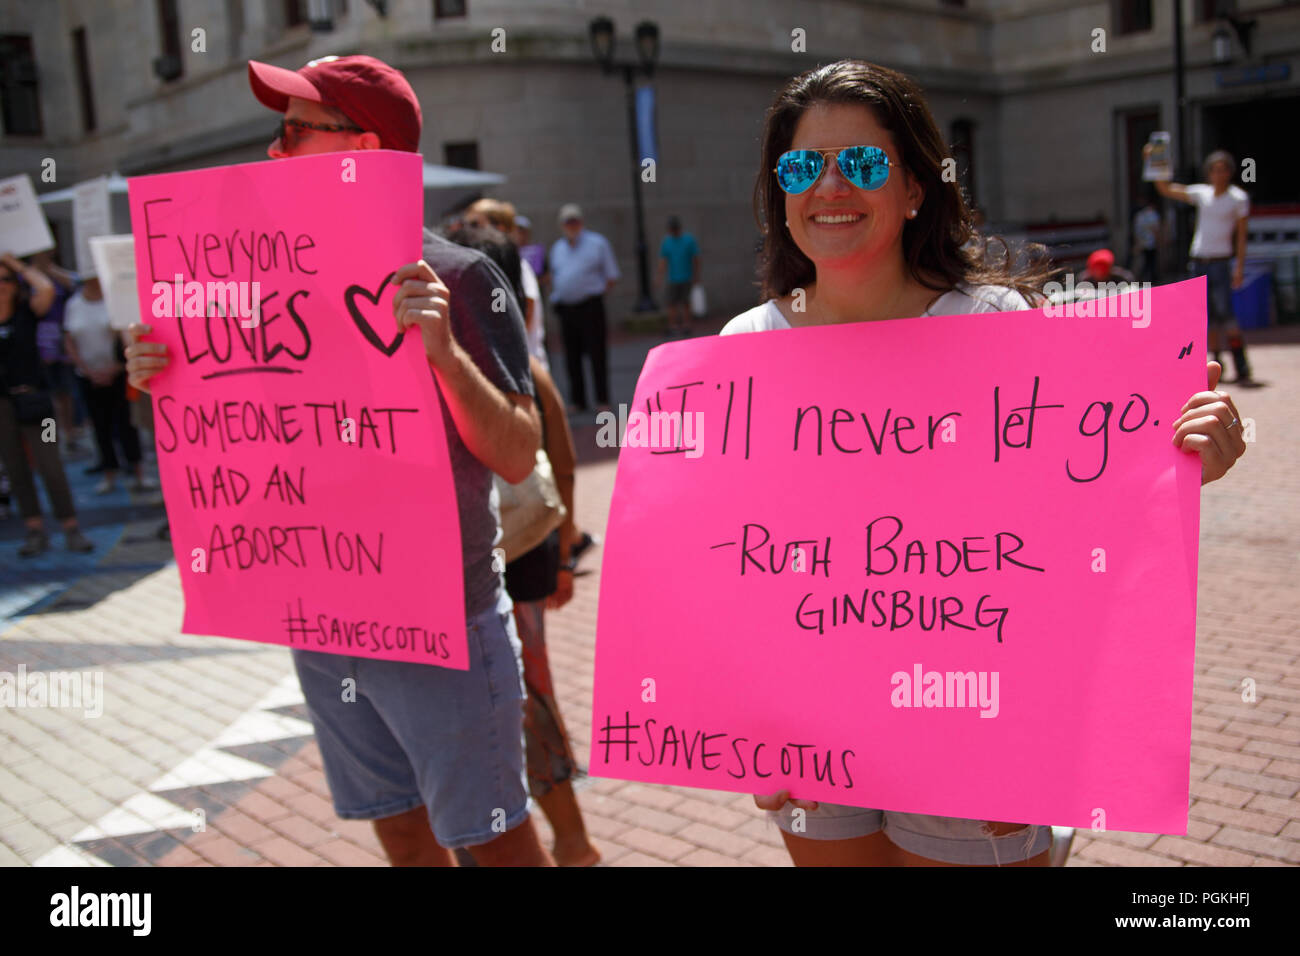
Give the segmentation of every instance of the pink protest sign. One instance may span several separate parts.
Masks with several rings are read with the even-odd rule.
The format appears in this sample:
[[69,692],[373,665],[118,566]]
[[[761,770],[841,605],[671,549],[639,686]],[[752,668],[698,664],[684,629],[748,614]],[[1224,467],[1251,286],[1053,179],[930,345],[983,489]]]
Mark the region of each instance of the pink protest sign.
[[160,473],[185,599],[184,632],[242,638],[320,651],[467,669],[461,537],[440,403],[419,334],[398,335],[392,309],[394,270],[422,256],[422,159],[415,153],[362,150],[132,179],[129,189],[142,317],[168,347],[171,365],[152,381]]
[[646,360],[626,424],[605,548],[596,651],[591,772],[598,776],[753,793],[791,792],[795,797],[849,805],[995,821],[1186,833],[1201,459],[1172,447],[1172,425],[1188,397],[1205,387],[1205,286],[1193,281],[1073,307],[1083,314],[1045,316],[1044,310],[910,319],[735,335],[660,346]]

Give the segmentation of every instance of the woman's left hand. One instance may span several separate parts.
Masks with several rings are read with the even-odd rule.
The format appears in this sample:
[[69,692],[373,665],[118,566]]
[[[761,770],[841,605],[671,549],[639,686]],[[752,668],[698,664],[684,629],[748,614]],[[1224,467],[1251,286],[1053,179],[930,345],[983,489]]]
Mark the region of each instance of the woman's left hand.
[[1239,414],[1231,397],[1225,392],[1215,390],[1222,373],[1222,367],[1216,362],[1207,362],[1208,378],[1208,390],[1194,394],[1183,407],[1181,415],[1173,424],[1175,430],[1173,441],[1175,447],[1199,453],[1202,463],[1202,484],[1221,478],[1246,451],[1246,443],[1242,436],[1243,428]]

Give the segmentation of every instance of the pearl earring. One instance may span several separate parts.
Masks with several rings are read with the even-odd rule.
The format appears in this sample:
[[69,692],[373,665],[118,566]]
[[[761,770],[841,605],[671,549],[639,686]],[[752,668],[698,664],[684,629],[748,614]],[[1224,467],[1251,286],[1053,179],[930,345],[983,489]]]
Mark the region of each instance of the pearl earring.
[[918,214],[918,210],[914,208],[909,211],[909,218],[915,218]]

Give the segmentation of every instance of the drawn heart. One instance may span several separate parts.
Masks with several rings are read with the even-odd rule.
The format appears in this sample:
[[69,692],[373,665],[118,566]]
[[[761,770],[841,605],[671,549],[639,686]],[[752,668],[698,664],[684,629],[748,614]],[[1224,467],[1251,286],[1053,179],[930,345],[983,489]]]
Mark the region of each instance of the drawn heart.
[[364,287],[355,284],[348,287],[345,293],[345,304],[348,312],[358,329],[369,343],[390,358],[402,344],[404,336],[400,331],[393,340],[386,345],[357,307],[355,300],[356,296],[362,296],[374,305],[378,305],[383,292],[388,283],[394,278],[396,272],[390,272],[381,282],[373,294]]

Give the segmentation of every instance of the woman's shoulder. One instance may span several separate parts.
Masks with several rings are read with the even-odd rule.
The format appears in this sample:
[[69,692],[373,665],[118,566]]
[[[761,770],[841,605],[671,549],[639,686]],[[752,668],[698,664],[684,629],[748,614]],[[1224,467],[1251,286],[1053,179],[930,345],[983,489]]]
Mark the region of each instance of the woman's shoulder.
[[719,334],[725,335],[748,332],[766,331],[791,328],[790,324],[781,313],[773,299],[739,314],[728,321]]
[[955,288],[940,298],[929,310],[930,314],[968,314],[1026,310],[1033,307],[1018,290],[1007,286],[993,285],[973,285],[960,282]]

